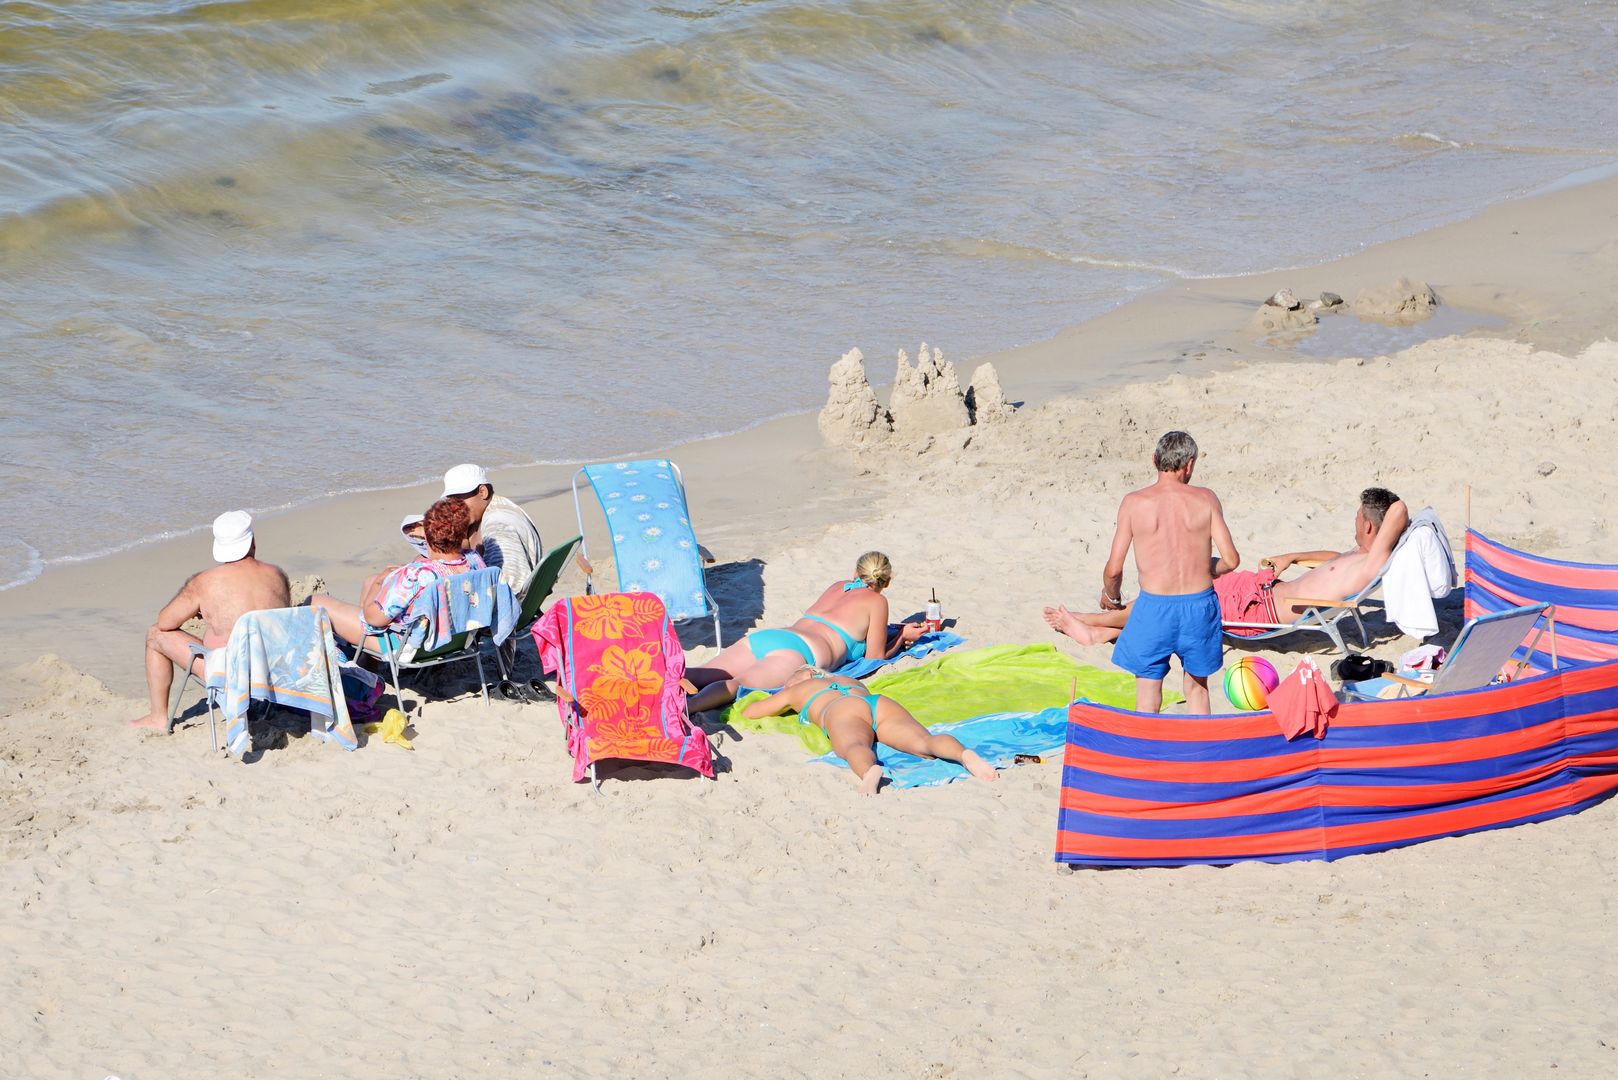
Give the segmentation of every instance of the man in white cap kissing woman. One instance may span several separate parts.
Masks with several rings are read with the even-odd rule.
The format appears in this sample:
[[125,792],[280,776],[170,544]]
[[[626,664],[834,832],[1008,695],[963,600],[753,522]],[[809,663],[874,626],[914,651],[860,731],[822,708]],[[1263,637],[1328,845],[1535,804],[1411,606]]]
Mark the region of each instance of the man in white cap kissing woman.
[[470,539],[488,567],[499,567],[501,580],[511,588],[519,602],[523,599],[543,552],[539,531],[525,511],[510,499],[496,494],[485,470],[476,464],[460,464],[445,473],[443,497],[456,499],[467,507],[474,532]]
[[[257,560],[251,515],[239,510],[221,514],[213,522],[213,556],[217,565],[189,577],[174,598],[163,607],[146,635],[145,668],[150,700],[148,713],[130,722],[132,727],[165,728],[175,665],[190,666],[196,675],[205,676],[203,658],[192,658],[189,647],[193,642],[210,651],[224,646],[238,617],[248,612],[290,606],[288,576],[277,566]],[[205,626],[201,640],[180,628],[189,620],[200,615]]]

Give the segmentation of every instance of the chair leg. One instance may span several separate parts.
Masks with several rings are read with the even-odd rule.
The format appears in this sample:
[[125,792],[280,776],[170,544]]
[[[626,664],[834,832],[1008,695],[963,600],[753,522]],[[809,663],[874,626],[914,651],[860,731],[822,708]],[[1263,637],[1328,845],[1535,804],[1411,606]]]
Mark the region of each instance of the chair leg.
[[474,659],[478,670],[480,687],[485,706],[487,707],[489,703],[489,697],[484,667],[481,655],[481,648],[474,655]]
[[720,618],[716,608],[714,615],[714,627],[716,644],[716,648],[723,649]]
[[[180,703],[183,698],[185,690],[196,677],[189,667],[185,669],[182,679],[174,696],[166,727],[166,734],[171,734],[177,721],[180,710]],[[201,680],[196,680],[203,686],[206,696],[206,685]]]
[[211,742],[213,749],[216,753],[219,749],[217,733],[217,720],[216,716],[214,694],[212,690],[204,686],[204,695],[207,705],[209,717]]

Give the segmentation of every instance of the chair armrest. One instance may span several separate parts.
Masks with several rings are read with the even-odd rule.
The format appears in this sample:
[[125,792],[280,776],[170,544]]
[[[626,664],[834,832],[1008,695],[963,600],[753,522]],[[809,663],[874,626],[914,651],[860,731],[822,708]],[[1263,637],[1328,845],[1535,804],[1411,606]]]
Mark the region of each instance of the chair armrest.
[[1404,686],[1422,690],[1428,690],[1432,689],[1432,683],[1422,680],[1391,673],[1384,673],[1382,677]]
[[1324,564],[1325,560],[1313,559],[1300,559],[1294,561],[1292,565],[1308,568],[1317,568]]
[[714,564],[716,560],[712,553],[703,545],[697,544],[697,550],[701,561],[705,564]]
[[593,566],[586,556],[581,553],[574,553],[574,560],[579,569],[588,577],[593,574]]
[[1332,600],[1297,598],[1289,598],[1285,603],[1290,607],[1298,606],[1313,607],[1344,608],[1351,609],[1358,606],[1355,602],[1344,600]]
[[187,642],[188,652],[193,659],[200,656],[205,657],[208,651],[204,646],[196,642]]

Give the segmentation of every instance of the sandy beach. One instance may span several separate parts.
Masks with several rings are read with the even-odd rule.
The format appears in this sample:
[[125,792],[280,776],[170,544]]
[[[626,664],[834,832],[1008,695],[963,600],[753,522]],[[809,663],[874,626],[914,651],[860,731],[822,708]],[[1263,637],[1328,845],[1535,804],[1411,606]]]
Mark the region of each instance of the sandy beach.
[[[167,736],[131,734],[123,722],[142,711],[141,634],[157,609],[208,556],[200,533],[65,567],[0,596],[0,947],[0,1075],[40,1077],[681,1075],[812,1076],[1601,1076],[1618,1068],[1611,1006],[1614,808],[1328,864],[1066,873],[1051,862],[1060,768],[1054,760],[1004,771],[1001,780],[856,797],[848,773],[806,762],[797,741],[767,734],[725,738],[717,784],[631,768],[602,786],[573,785],[554,704],[482,703],[465,673],[428,682],[413,753],[372,740],[351,754],[293,736],[242,762],[211,750],[205,722]],[[728,636],[786,622],[870,547],[893,557],[893,609],[908,615],[936,588],[970,647],[1050,640],[1082,662],[1110,670],[1110,647],[1081,648],[1050,633],[1038,613],[1050,601],[1093,607],[1118,498],[1151,478],[1150,450],[1162,430],[1189,429],[1204,450],[1196,478],[1219,492],[1247,567],[1276,551],[1350,546],[1357,492],[1375,483],[1440,512],[1458,549],[1466,515],[1501,541],[1560,558],[1613,561],[1618,523],[1602,499],[1618,422],[1618,181],[1607,179],[1527,197],[1454,224],[1308,269],[1175,284],[1034,346],[968,361],[992,360],[1017,414],[1004,422],[858,454],[822,445],[812,414],[677,448]],[[351,599],[364,576],[400,555],[393,524],[437,493],[421,487],[343,497],[261,519],[260,555]],[[1247,330],[1254,309],[1277,288],[1350,297],[1403,276],[1427,282],[1442,301],[1433,318],[1403,328],[1331,314],[1308,336],[1271,342]],[[575,532],[569,467],[498,473],[499,490],[528,507],[550,545]],[[861,342],[873,383],[888,383],[899,342]],[[1394,657],[1415,643],[1376,620],[1373,652]],[[1440,606],[1445,643],[1461,625],[1459,591]],[[1289,641],[1291,652],[1258,651],[1286,671],[1314,643]],[[693,664],[714,651],[704,629],[684,635]]]

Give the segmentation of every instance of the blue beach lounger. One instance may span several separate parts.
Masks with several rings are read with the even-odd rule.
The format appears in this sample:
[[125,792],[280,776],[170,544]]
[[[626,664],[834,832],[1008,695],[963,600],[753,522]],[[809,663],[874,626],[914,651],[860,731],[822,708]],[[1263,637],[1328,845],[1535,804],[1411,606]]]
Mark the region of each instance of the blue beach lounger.
[[[579,497],[579,481],[582,476],[593,490],[603,510],[611,537],[619,592],[650,592],[662,601],[672,623],[712,617],[716,645],[723,646],[717,606],[705,583],[703,561],[712,561],[697,542],[690,519],[683,478],[677,465],[664,459],[586,465],[574,475],[572,487],[580,534],[586,536]],[[593,593],[593,579],[587,570],[587,592]],[[589,562],[588,540],[583,544],[584,561]]]

